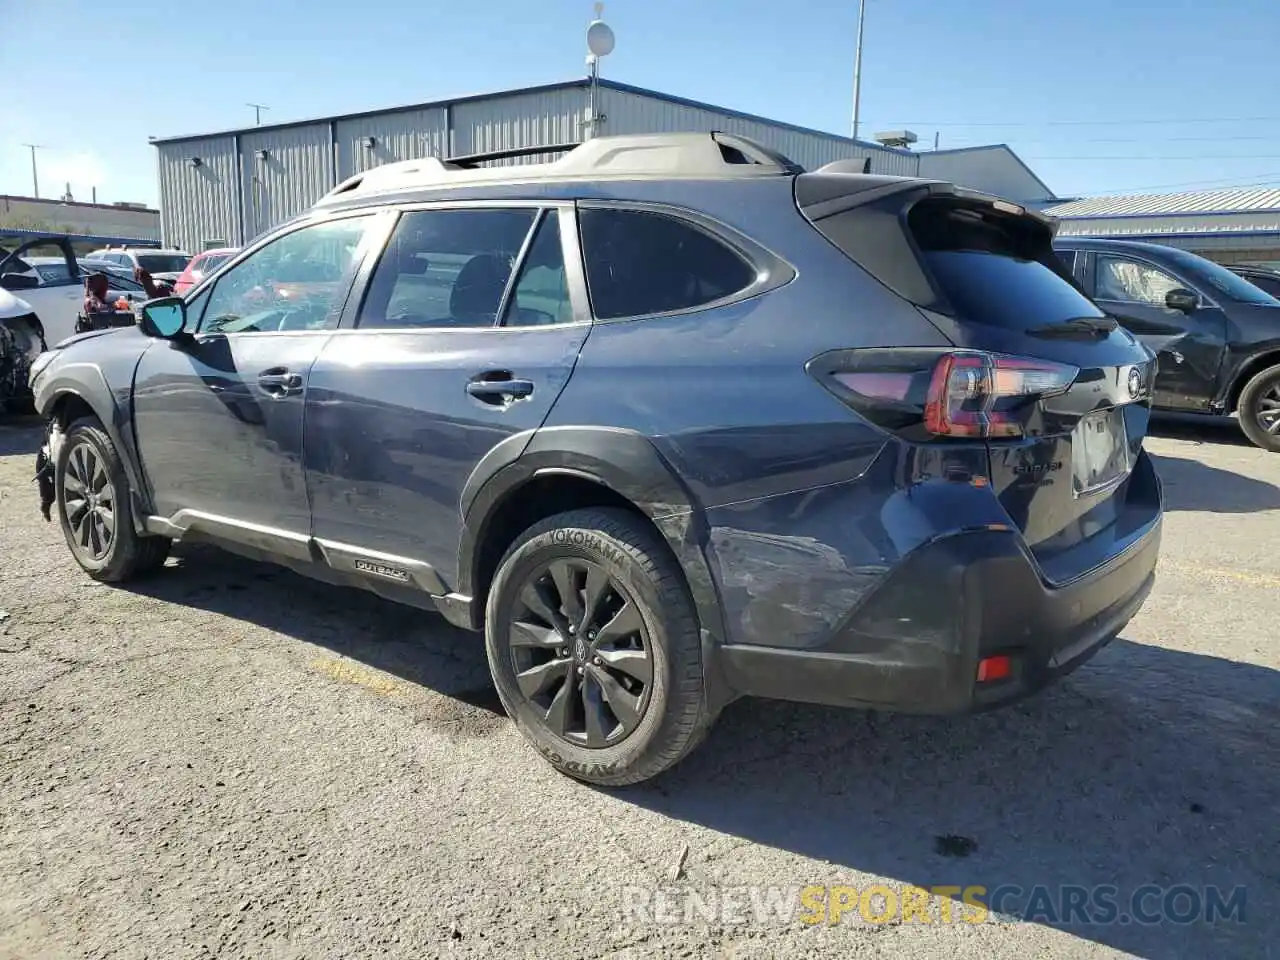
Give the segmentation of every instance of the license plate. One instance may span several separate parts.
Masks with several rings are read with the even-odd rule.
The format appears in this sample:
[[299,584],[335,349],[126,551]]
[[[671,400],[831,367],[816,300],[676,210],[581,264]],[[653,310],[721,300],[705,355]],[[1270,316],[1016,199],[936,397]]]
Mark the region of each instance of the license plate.
[[1075,428],[1072,441],[1073,492],[1077,497],[1099,492],[1122,481],[1132,469],[1131,456],[1123,412],[1120,408],[1087,414]]

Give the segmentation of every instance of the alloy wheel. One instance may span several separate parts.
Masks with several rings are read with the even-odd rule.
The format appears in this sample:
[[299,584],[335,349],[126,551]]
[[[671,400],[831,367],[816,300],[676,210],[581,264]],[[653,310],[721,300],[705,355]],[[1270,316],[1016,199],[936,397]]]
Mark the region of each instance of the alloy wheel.
[[64,509],[72,535],[73,547],[84,556],[94,561],[100,561],[108,554],[116,533],[116,493],[105,463],[94,448],[86,443],[77,443],[69,452],[62,488]]
[[1258,396],[1255,407],[1255,418],[1262,429],[1273,436],[1280,436],[1280,380],[1277,380]]
[[508,629],[511,660],[520,693],[550,732],[576,746],[591,748],[611,747],[631,734],[641,722],[649,705],[654,676],[651,640],[635,598],[599,564],[583,558],[559,558],[548,562],[528,577],[518,593]]

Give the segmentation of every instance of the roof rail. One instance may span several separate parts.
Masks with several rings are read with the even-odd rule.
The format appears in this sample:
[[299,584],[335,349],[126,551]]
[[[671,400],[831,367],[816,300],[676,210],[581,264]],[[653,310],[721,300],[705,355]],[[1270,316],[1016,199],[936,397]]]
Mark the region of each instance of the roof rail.
[[[362,195],[410,189],[553,179],[705,179],[773,177],[800,174],[804,168],[779,153],[749,138],[716,131],[602,136],[584,142],[512,149],[443,159],[434,157],[388,163],[348,178],[321,198],[316,205],[323,206]],[[487,161],[563,152],[562,156],[550,162],[488,167],[478,166]]]
[[507,159],[526,156],[536,156],[567,152],[581,146],[581,142],[572,142],[564,144],[507,149],[448,158],[444,163],[461,168],[473,168],[483,162]]

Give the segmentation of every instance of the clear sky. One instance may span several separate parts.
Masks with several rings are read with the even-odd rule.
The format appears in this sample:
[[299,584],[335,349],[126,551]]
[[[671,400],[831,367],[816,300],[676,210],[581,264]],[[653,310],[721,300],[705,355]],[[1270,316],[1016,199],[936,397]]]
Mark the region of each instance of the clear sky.
[[[253,124],[252,100],[269,106],[264,123],[373,108],[584,76],[584,30],[593,13],[588,0],[371,0],[161,2],[157,0],[0,0],[0,193],[31,193],[30,153],[22,144],[37,143],[42,196],[60,195],[68,179],[78,201],[97,187],[99,201],[157,201],[154,151],[146,138]],[[930,148],[937,133],[942,148],[1007,141],[1060,196],[1280,182],[1280,1],[1264,0],[867,0],[862,103],[862,133],[909,127]],[[850,127],[857,0],[611,0],[603,14],[618,36],[617,50],[603,64],[604,75],[630,83],[846,135]]]

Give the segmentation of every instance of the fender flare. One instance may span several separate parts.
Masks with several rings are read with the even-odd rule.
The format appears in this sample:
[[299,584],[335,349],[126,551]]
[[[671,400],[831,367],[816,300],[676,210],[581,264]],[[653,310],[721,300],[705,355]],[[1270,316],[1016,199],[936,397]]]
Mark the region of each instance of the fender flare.
[[133,502],[134,526],[139,533],[145,532],[145,519],[151,512],[150,498],[133,438],[131,421],[117,402],[100,369],[92,364],[79,363],[59,368],[53,376],[39,383],[35,399],[37,410],[42,417],[49,418],[58,402],[71,395],[86,403],[97,417],[119,453],[129,485]]
[[1221,405],[1224,409],[1229,405],[1232,397],[1237,397],[1253,374],[1246,378],[1243,373],[1264,358],[1274,358],[1280,363],[1280,337],[1253,347],[1249,354],[1232,362],[1229,374],[1223,377],[1223,383],[1214,401],[1216,405]]
[[459,548],[458,593],[470,598],[476,586],[480,548],[488,532],[488,522],[498,508],[530,480],[550,474],[570,475],[595,482],[626,498],[654,523],[682,566],[700,623],[708,672],[713,666],[714,647],[721,646],[725,635],[719,598],[705,550],[709,533],[704,514],[680,478],[647,437],[635,431],[609,427],[550,427],[511,436],[495,447],[476,465],[464,489],[460,505],[464,525]]

